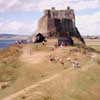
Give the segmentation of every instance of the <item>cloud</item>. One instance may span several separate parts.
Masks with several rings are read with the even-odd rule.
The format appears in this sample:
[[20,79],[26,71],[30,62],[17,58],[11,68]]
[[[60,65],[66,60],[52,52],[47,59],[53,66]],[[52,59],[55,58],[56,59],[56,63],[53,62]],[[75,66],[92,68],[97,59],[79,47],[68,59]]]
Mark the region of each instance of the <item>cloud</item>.
[[0,12],[10,12],[23,11],[34,11],[37,7],[35,6],[37,6],[36,2],[33,1],[35,0],[0,0]]
[[50,7],[54,6],[58,8],[66,7],[66,5],[67,1],[65,0],[0,0],[0,12],[8,12],[9,10],[9,12],[24,11],[33,11],[38,10],[39,11],[43,10],[47,8],[52,8]]
[[66,6],[72,6],[70,7],[78,11],[82,10],[91,9],[100,8],[100,1],[98,0],[40,0],[40,3],[39,1],[37,9],[39,10],[43,10],[47,8],[56,7],[58,9],[64,9],[68,7]]
[[38,10],[43,10],[48,8],[55,7],[58,9],[65,9],[67,4],[68,4],[68,0],[41,0],[38,5]]
[[76,10],[79,10],[77,11],[82,10],[91,9],[100,8],[100,1],[98,0],[70,0],[70,6]]
[[96,13],[95,13],[91,15],[86,14],[88,15],[77,16],[76,19],[77,25],[81,33],[81,34],[90,35],[100,35],[100,12]]
[[100,9],[99,3],[100,5],[100,1],[98,0],[0,0],[0,12],[5,12],[10,11],[8,12],[17,11],[34,11],[38,10],[39,11],[43,10],[47,8],[51,8],[53,6],[57,7],[59,9],[63,9],[67,7],[65,6],[70,6],[74,8],[75,10],[88,9],[92,9],[97,8],[99,7]]
[[8,33],[21,34],[32,34],[36,29],[36,23],[38,22],[31,23],[33,22],[27,22],[15,21],[11,21],[7,20],[5,21],[1,21],[0,24],[0,33]]
[[[45,9],[53,7],[56,7],[58,9],[64,9],[68,6],[72,6],[70,7],[72,8],[79,12],[82,12],[82,10],[89,11],[91,9],[100,9],[100,0],[0,0],[0,13],[4,13],[9,12],[11,13],[16,12],[31,12],[35,11],[39,12],[44,10]],[[18,34],[23,33],[21,34],[31,33],[36,30],[37,25],[37,21],[38,19],[34,22],[28,21],[30,22],[26,21],[18,21],[18,19],[14,20],[3,19],[5,20],[2,21],[1,19],[0,24],[0,33],[4,32],[11,33],[9,32],[16,33],[20,33]],[[83,13],[85,14],[83,15],[78,15],[76,18],[77,26],[78,26],[81,33],[84,34],[99,34],[100,28],[99,29],[100,24],[99,17],[100,19],[100,14],[99,12],[95,12],[91,15]],[[35,16],[34,12],[33,15],[34,16]]]

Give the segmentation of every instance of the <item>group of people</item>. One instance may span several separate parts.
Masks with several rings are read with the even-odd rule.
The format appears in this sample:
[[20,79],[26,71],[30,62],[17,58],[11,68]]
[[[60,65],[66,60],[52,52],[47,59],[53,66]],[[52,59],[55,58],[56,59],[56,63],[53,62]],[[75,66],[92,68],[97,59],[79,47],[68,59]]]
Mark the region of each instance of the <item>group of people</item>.
[[16,44],[27,44],[29,42],[26,40],[18,40],[17,39]]

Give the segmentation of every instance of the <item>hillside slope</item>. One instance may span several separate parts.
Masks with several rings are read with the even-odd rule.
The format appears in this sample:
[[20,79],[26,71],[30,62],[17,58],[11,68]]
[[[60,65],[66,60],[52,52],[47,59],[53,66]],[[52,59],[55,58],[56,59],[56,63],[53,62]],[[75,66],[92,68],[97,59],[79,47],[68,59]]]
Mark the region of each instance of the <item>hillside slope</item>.
[[48,43],[45,45],[40,44],[38,45],[27,45],[22,49],[22,53],[18,58],[20,62],[20,64],[18,68],[17,69],[17,79],[8,87],[2,91],[1,96],[2,100],[85,100],[83,99],[90,100],[99,100],[100,98],[99,94],[100,92],[100,76],[99,78],[100,72],[100,55],[96,50],[88,48],[76,47],[78,46],[70,47],[57,48],[51,47]]

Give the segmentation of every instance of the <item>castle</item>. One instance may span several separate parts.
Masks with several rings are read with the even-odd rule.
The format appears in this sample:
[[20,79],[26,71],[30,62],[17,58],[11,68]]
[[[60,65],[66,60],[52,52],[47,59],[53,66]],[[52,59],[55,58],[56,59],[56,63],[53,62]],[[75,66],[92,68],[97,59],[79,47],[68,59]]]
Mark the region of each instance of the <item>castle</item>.
[[75,24],[75,14],[73,9],[70,9],[70,7],[66,7],[68,8],[64,10],[56,10],[56,8],[52,7],[52,9],[47,9],[44,11],[44,15],[40,18],[38,25],[38,33],[42,33],[43,35],[48,37],[53,36],[64,37],[69,34],[71,37],[75,37],[79,39],[82,43],[85,43],[78,30]]

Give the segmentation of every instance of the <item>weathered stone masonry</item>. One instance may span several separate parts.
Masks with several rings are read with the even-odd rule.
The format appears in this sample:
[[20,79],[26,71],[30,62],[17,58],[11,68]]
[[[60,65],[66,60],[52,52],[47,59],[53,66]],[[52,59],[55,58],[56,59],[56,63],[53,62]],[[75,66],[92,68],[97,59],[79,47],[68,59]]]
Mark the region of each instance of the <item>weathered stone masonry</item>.
[[69,8],[69,7],[65,10],[57,10],[53,7],[52,9],[48,9],[44,11],[44,16],[40,18],[38,25],[38,33],[41,33],[45,35],[46,36],[55,36],[62,37],[64,36],[65,38],[65,35],[70,35],[72,37],[76,37],[83,43],[85,43],[78,30],[75,24],[75,17],[74,10]]

